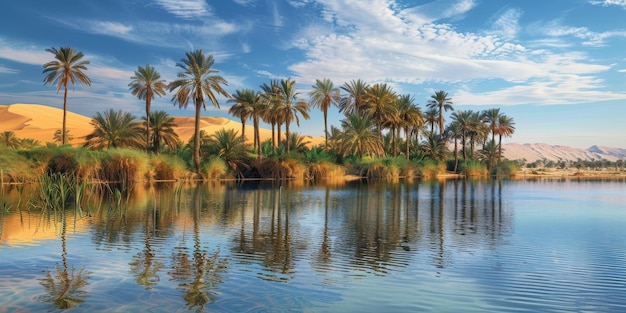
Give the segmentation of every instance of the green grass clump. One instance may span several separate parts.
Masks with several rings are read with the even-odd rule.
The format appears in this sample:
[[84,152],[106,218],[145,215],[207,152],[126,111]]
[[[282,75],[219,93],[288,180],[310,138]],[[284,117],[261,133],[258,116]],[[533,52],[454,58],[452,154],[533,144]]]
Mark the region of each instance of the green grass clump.
[[148,180],[175,180],[183,178],[188,175],[188,171],[186,165],[181,159],[168,155],[160,154],[152,157],[150,161],[150,165],[146,174]]
[[519,170],[519,165],[514,161],[505,160],[498,162],[494,167],[491,172],[491,175],[503,177],[507,176],[505,177],[515,176]]
[[201,172],[205,178],[212,179],[225,179],[230,178],[229,174],[228,167],[225,161],[217,157],[211,157],[204,162],[201,167]]
[[467,177],[472,177],[487,176],[488,172],[487,167],[479,161],[473,160],[465,160],[459,162],[458,172],[463,175]]
[[142,175],[148,168],[147,164],[149,159],[147,154],[136,150],[126,149],[113,149],[105,151],[100,162],[100,167],[98,175],[98,179],[104,182],[117,183],[125,183],[129,185],[133,182],[143,179],[141,178],[146,176]]
[[445,173],[446,164],[433,161],[434,160],[425,159],[418,162],[418,169],[419,175],[423,178],[436,178],[438,174]]

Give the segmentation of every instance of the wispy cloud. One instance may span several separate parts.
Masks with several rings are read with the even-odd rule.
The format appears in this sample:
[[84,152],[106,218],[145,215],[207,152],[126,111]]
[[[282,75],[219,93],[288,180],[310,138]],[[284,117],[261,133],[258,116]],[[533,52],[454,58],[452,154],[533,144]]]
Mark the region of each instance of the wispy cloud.
[[504,13],[497,17],[497,18],[493,23],[491,34],[498,36],[505,39],[510,40],[516,38],[520,30],[519,20],[522,15],[522,10],[515,8],[511,8],[504,11]]
[[447,18],[456,16],[461,15],[466,13],[472,9],[476,6],[476,2],[473,0],[460,0],[455,3],[451,5],[448,9],[444,11],[443,16],[443,17]]
[[626,9],[626,0],[592,0],[588,2],[595,5],[610,6],[619,6],[625,9]]
[[73,20],[63,19],[54,19],[59,23],[76,30],[87,33],[113,37],[134,43],[164,47],[178,47],[193,42],[198,45],[203,45],[206,43],[214,43],[214,39],[235,33],[240,30],[238,25],[218,19],[212,19],[201,25],[195,25],[183,23],[174,23],[143,21],[124,23],[109,21],[86,19],[77,19]]
[[0,74],[13,74],[19,72],[15,69],[9,68],[4,66],[0,65]]
[[171,14],[183,19],[198,19],[206,17],[211,15],[211,9],[207,4],[205,0],[156,0],[156,3],[164,9]]

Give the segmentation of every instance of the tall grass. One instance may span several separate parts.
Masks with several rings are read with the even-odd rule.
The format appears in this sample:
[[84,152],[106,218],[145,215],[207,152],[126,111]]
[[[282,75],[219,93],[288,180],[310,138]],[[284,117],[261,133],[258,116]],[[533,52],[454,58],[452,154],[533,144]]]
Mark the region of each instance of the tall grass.
[[458,170],[459,174],[463,175],[467,177],[471,177],[488,176],[488,171],[486,165],[476,160],[464,160],[459,162]]

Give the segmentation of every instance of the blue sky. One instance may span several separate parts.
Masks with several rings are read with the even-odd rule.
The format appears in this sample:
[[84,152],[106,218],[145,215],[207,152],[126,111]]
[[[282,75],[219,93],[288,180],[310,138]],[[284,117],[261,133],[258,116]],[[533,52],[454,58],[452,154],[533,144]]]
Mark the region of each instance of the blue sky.
[[[127,86],[138,65],[152,64],[168,82],[176,78],[176,64],[189,50],[202,49],[215,56],[215,67],[229,81],[228,92],[244,88],[256,89],[271,79],[294,78],[303,99],[316,79],[328,77],[338,86],[353,79],[389,83],[399,93],[413,95],[421,108],[436,90],[445,90],[451,98],[455,109],[482,110],[495,107],[515,119],[517,131],[507,142],[555,144],[586,148],[595,144],[626,149],[626,0],[534,0],[516,1],[494,0],[200,0],[73,0],[65,1],[22,0],[4,2],[0,11],[0,104],[33,103],[62,107],[62,94],[57,95],[54,86],[43,85],[42,65],[54,58],[45,48],[71,46],[83,52],[90,63],[87,73],[92,79],[92,87],[75,87],[69,94],[68,110],[88,116],[114,107],[142,117],[144,103],[130,94]],[[313,108],[310,120],[301,122],[300,133],[323,136],[322,114]],[[173,107],[170,94],[153,102],[153,110],[165,110],[172,115],[193,116],[193,110]],[[221,109],[208,107],[202,115],[231,117],[226,113],[231,104],[221,99]],[[332,108],[328,123],[338,126],[343,116]]]

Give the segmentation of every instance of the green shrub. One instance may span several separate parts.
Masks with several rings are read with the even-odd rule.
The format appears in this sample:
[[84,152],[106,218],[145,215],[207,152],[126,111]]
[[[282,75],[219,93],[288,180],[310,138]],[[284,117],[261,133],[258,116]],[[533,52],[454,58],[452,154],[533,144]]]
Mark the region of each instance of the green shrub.
[[458,173],[468,177],[486,176],[488,173],[487,167],[479,161],[473,160],[463,160],[459,162]]

